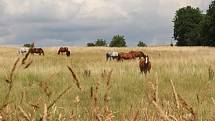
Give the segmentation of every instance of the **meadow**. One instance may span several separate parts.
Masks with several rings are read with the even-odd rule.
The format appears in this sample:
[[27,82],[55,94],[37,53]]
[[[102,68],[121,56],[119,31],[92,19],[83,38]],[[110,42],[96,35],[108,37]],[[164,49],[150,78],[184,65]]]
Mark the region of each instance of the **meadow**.
[[[24,120],[31,121],[35,120],[52,121],[62,120],[87,121],[101,120],[112,121],[160,121],[164,120],[171,121],[211,121],[215,120],[215,103],[213,98],[215,97],[215,53],[215,48],[205,47],[162,47],[126,48],[84,47],[68,47],[71,52],[70,58],[65,55],[57,55],[58,48],[44,48],[45,56],[33,55],[29,55],[22,65],[22,62],[25,55],[19,55],[17,52],[18,48],[6,47],[0,47],[0,120],[19,121]],[[127,52],[131,50],[140,50],[149,55],[150,60],[152,64],[152,68],[151,73],[146,76],[140,74],[138,59],[120,62],[114,61],[106,61],[105,53],[111,50],[122,52]]]

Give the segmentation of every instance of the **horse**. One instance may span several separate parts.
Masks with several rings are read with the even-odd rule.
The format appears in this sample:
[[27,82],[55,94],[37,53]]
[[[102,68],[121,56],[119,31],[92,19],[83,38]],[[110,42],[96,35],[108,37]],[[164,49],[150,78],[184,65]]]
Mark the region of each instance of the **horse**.
[[113,59],[112,60],[119,58],[118,57],[118,52],[112,51],[111,52],[107,52],[106,55],[106,61]]
[[69,52],[68,47],[60,47],[58,51],[58,56],[61,52],[62,55],[65,51],[67,54],[68,50]]
[[151,61],[150,63],[149,58],[147,54],[144,59],[144,57],[141,58],[139,62],[139,67],[142,75],[143,71],[146,77],[147,73],[148,71],[150,74],[151,66]]
[[34,54],[35,53],[41,55],[41,54],[44,55],[44,52],[42,48],[32,48],[28,51],[32,54]]
[[146,55],[141,51],[129,51],[130,55],[131,53],[136,59],[138,56],[139,60],[141,57],[144,57],[145,59]]
[[23,54],[28,52],[29,50],[29,48],[27,47],[21,47],[18,51],[19,54]]
[[132,54],[128,53],[120,52],[118,55],[118,56],[117,60],[120,61],[121,59],[121,61],[125,60],[134,59],[135,58]]

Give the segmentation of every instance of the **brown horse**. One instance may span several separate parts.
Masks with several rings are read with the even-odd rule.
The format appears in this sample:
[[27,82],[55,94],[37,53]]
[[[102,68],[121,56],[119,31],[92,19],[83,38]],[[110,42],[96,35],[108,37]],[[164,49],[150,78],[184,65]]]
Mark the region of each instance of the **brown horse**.
[[131,51],[128,53],[132,54],[136,59],[138,56],[139,60],[141,57],[144,57],[145,59],[146,55],[141,51]]
[[35,53],[41,55],[41,54],[44,55],[44,52],[42,48],[31,48],[29,51],[29,53],[34,54]]
[[144,73],[146,76],[148,71],[150,74],[151,66],[151,61],[150,63],[149,58],[147,54],[145,57],[146,58],[141,58],[139,62],[139,66],[141,73],[145,72]]
[[118,55],[118,59],[117,60],[119,61],[122,60],[120,61],[133,59],[135,58],[132,54],[128,53],[120,52]]
[[58,51],[58,56],[61,52],[62,55],[65,51],[67,54],[68,50],[69,52],[68,47],[60,47]]

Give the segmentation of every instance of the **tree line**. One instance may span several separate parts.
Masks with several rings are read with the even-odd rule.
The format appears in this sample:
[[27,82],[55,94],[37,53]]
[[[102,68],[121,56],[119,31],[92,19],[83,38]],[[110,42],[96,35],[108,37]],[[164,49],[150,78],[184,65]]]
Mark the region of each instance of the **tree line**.
[[179,9],[179,10],[176,11],[176,14],[173,20],[174,24],[174,38],[177,42],[176,43],[177,46],[215,46],[215,0],[213,0],[210,4],[208,10],[204,14],[199,8],[195,8],[191,6],[187,6]]
[[[88,48],[89,47],[96,46],[104,46],[108,47],[106,46],[113,47],[127,47],[126,40],[125,41],[125,36],[123,35],[117,35],[113,36],[113,37],[109,44],[107,42],[105,39],[101,39],[101,38],[98,39],[94,42],[87,43]],[[143,41],[139,41],[137,45],[139,47],[143,47],[147,46]]]

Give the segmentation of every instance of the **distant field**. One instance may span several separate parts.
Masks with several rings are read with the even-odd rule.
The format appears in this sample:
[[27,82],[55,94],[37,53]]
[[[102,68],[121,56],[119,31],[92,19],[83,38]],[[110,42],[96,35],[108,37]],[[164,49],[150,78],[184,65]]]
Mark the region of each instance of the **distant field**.
[[[18,48],[14,48],[0,47],[0,100],[1,111],[0,118],[10,120],[24,120],[33,119],[38,120],[42,117],[49,120],[79,120],[83,121],[90,120],[113,120],[119,120],[123,121],[128,120],[156,120],[176,120],[180,121],[191,120],[215,120],[215,104],[212,100],[215,95],[215,48],[203,47],[157,47],[135,48],[109,48],[95,47],[91,48],[83,47],[70,47],[71,55],[69,58],[64,55],[57,55],[58,48],[44,48],[45,56],[31,55],[26,59],[26,64],[22,65],[21,62],[24,56],[17,53]],[[113,50],[120,52],[127,52],[131,50],[140,50],[149,55],[152,66],[151,73],[146,77],[140,74],[138,65],[139,59],[120,62],[114,61],[106,61],[105,52]],[[11,71],[17,58],[20,58],[13,75],[12,87],[8,99],[5,99],[9,88],[9,83],[4,80],[10,78]],[[77,81],[75,81],[67,66],[71,67],[77,77],[82,89],[81,92],[76,85]],[[61,97],[57,98],[63,90],[72,85]],[[176,93],[174,95],[170,80],[173,81]],[[56,103],[46,110],[45,105],[50,106],[56,98]],[[32,62],[28,68],[23,69],[31,60]],[[85,74],[86,71],[90,71],[90,75]],[[93,95],[91,98],[91,89],[93,89]],[[106,85],[108,81],[111,85]],[[111,70],[113,72],[108,76]],[[6,103],[7,106],[1,106]],[[104,94],[106,97],[104,102]],[[96,91],[96,86],[99,89]]]

